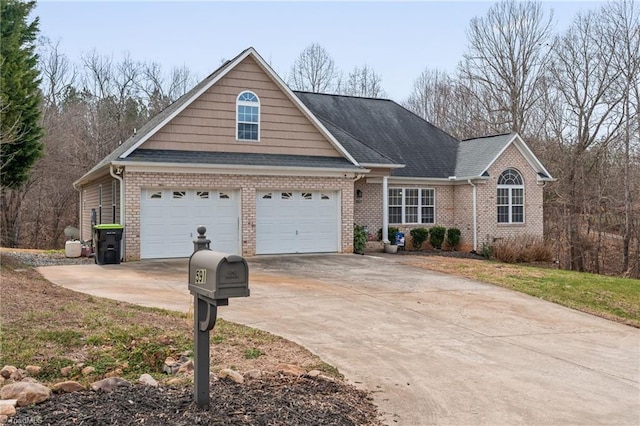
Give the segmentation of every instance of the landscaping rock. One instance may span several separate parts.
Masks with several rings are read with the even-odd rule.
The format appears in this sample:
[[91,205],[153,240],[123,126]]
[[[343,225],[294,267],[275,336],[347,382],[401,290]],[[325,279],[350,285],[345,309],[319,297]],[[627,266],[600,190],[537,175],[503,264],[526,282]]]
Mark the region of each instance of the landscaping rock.
[[314,370],[316,369],[312,370],[305,374],[310,377],[315,378],[321,375],[321,372],[318,370]]
[[35,378],[29,377],[24,377],[21,381],[21,382],[38,383],[38,382]]
[[158,387],[158,383],[151,375],[147,374],[142,374],[138,380],[138,382],[149,386]]
[[171,375],[176,374],[176,373],[179,369],[181,365],[181,363],[173,358],[174,357],[167,357],[165,360],[163,367],[163,372]]
[[95,368],[91,366],[87,366],[82,369],[81,372],[83,376],[87,376],[95,372]]
[[244,377],[239,373],[233,370],[229,369],[224,369],[219,372],[218,377],[222,379],[226,378],[236,383],[240,384],[244,383]]
[[4,377],[0,376],[0,388],[3,384],[4,385],[6,379]]
[[43,367],[33,365],[29,365],[25,367],[25,369],[29,375],[30,376],[37,376],[41,370],[42,368]]
[[112,371],[109,372],[105,374],[105,377],[110,378],[114,377],[118,377],[122,375],[123,373],[122,369],[118,368],[116,370]]
[[3,387],[0,391],[0,398],[5,399],[17,399],[17,406],[25,406],[42,402],[50,398],[51,394],[51,389],[39,383],[17,382]]
[[177,371],[178,374],[183,373],[188,373],[193,371],[194,369],[194,364],[192,360],[188,360],[188,361],[182,364]]
[[262,377],[262,372],[261,370],[253,369],[255,370],[250,370],[245,373],[244,375],[249,378],[254,379],[258,379]]
[[60,372],[63,377],[66,377],[70,374],[73,369],[73,367],[72,366],[68,366],[60,369]]
[[75,381],[63,381],[65,382],[60,382],[53,385],[52,388],[53,392],[62,392],[67,393],[80,391],[85,390],[85,387],[81,384]]
[[26,371],[22,369],[16,369],[10,376],[11,379],[17,382],[17,381],[21,381],[26,375]]
[[9,365],[5,365],[0,371],[0,376],[1,376],[6,379],[9,379],[12,373],[13,374],[17,369],[17,367]]
[[6,405],[0,404],[0,416],[12,416],[16,414],[16,411],[15,406],[10,405]]
[[116,388],[120,386],[127,386],[127,387],[131,386],[131,383],[124,379],[117,377],[112,377],[110,378],[106,378],[95,382],[91,384],[91,389],[95,391],[99,391],[110,392]]
[[277,371],[283,374],[293,376],[300,376],[306,373],[305,369],[299,366],[291,364],[279,364],[275,367],[276,371]]
[[10,399],[8,400],[0,400],[0,424],[3,424],[2,418],[7,418],[8,416],[12,416],[16,414],[16,410],[15,408],[17,404],[17,399]]

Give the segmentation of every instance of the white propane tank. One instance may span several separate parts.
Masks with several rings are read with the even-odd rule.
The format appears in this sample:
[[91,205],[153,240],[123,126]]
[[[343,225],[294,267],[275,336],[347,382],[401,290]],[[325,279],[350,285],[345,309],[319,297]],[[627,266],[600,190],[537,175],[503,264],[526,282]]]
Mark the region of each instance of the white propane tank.
[[79,241],[67,241],[65,244],[65,256],[71,258],[80,257],[82,253],[82,249],[81,242]]

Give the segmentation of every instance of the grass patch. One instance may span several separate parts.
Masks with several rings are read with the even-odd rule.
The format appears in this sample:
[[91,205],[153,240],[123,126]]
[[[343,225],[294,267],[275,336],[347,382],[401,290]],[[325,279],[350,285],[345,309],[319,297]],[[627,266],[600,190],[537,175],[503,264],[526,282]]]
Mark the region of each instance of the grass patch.
[[245,358],[248,359],[255,359],[259,357],[262,354],[260,350],[256,348],[253,348],[245,350]]
[[462,276],[522,292],[548,301],[637,327],[640,327],[640,280],[537,267],[526,265],[505,264],[500,262],[463,259],[439,258],[432,256],[426,264],[413,259],[410,263],[425,268]]
[[[65,380],[76,380],[86,385],[109,375],[116,375],[135,382],[141,374],[147,373],[161,381],[173,378],[163,373],[163,363],[168,356],[178,360],[181,354],[193,351],[193,315],[160,309],[137,306],[74,292],[51,284],[32,268],[21,264],[9,255],[2,255],[2,286],[12,291],[3,293],[0,315],[0,365],[12,365],[22,368],[32,364],[43,367],[37,378],[41,383],[50,384]],[[270,370],[280,363],[292,363],[306,367],[324,363],[319,358],[294,343],[263,331],[218,319],[211,336],[211,371],[233,365],[241,372],[256,369]],[[83,375],[82,368],[91,366],[96,370],[91,374]],[[62,376],[62,367],[71,367],[67,375]]]

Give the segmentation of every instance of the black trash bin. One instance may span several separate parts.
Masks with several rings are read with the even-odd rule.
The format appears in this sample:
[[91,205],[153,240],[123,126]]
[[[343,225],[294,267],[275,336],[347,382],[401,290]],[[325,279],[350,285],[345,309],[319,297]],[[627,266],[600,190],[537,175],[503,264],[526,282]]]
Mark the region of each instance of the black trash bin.
[[101,224],[94,226],[94,234],[95,260],[97,264],[119,264],[121,257],[121,250],[120,250],[123,231],[123,226],[119,224]]

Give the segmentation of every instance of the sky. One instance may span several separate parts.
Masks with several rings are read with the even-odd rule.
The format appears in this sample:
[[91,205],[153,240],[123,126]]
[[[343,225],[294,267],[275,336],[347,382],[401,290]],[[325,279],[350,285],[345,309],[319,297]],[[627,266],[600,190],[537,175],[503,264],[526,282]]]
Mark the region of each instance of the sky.
[[[338,68],[346,74],[355,67],[369,66],[382,77],[382,86],[390,98],[400,102],[409,96],[416,78],[426,67],[454,71],[466,48],[466,32],[471,18],[485,15],[492,2],[472,1],[348,2],[335,1],[319,2],[300,1],[258,2],[237,1],[233,2],[205,1],[176,2],[164,1],[63,1],[39,0],[34,13],[40,18],[40,34],[59,44],[59,50],[78,65],[82,54],[93,51],[119,59],[127,53],[135,60],[159,62],[167,71],[175,66],[186,66],[200,79],[211,73],[226,59],[231,59],[247,47],[254,47],[284,80],[298,55],[312,43],[318,43],[328,51]],[[566,28],[578,12],[598,8],[600,3],[592,1],[544,2],[544,7],[553,10],[558,30]]]

